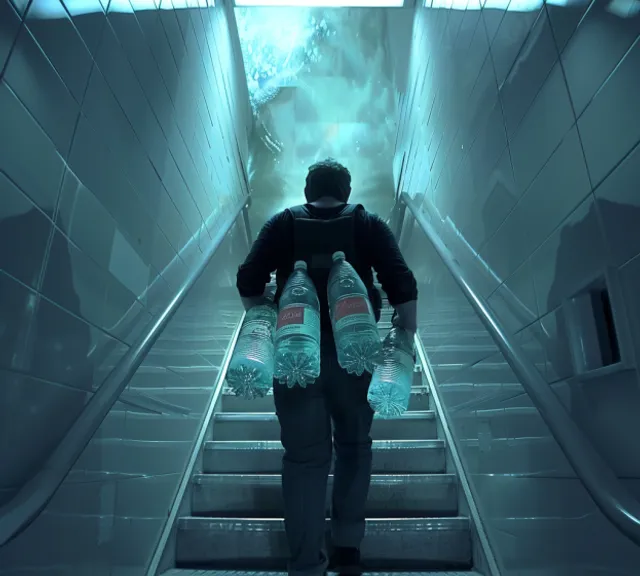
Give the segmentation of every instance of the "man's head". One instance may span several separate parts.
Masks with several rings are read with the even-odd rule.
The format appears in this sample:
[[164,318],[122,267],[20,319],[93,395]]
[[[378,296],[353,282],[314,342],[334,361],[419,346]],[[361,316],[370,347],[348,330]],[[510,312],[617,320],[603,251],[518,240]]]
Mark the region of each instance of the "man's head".
[[351,191],[351,176],[348,169],[333,159],[329,158],[309,166],[308,173],[306,179],[305,192],[306,200],[310,203],[324,197],[331,197],[345,203],[348,201]]

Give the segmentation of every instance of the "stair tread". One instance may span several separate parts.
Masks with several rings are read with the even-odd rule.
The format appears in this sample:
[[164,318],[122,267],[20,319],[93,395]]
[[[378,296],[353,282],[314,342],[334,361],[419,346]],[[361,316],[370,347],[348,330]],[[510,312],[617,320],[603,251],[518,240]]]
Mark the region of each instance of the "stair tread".
[[[192,570],[188,568],[173,568],[173,569],[163,573],[162,576],[287,576],[287,572],[255,572],[235,570]],[[479,572],[472,571],[464,572],[452,572],[448,570],[433,572],[429,571],[425,572],[384,572],[385,576],[482,576]],[[381,572],[364,572],[362,576],[382,576]],[[337,572],[327,572],[327,576],[337,576]]]
[[[259,450],[282,450],[282,443],[278,440],[212,440],[206,442],[205,449],[246,450],[252,451]],[[414,440],[373,440],[372,444],[373,450],[398,449],[437,448],[444,447],[444,440],[440,439],[416,439]]]
[[[438,483],[452,482],[456,479],[456,474],[442,473],[414,473],[400,474],[396,473],[382,474],[375,473],[371,475],[371,483],[386,483],[392,484],[400,483],[404,484],[409,483],[427,483],[431,482]],[[257,473],[253,474],[211,473],[197,474],[193,476],[193,482],[201,485],[210,484],[216,484],[225,481],[233,480],[235,482],[244,484],[262,481],[266,483],[279,483],[281,475],[276,473],[268,474]],[[333,477],[332,473],[329,477]]]
[[[392,518],[367,519],[362,551],[364,564],[371,569],[401,570],[406,569],[467,569],[472,567],[472,542],[470,522],[465,516],[446,517]],[[282,570],[286,564],[288,553],[283,519],[196,517],[181,517],[178,521],[176,560],[178,567],[219,568],[249,570],[255,567],[264,570]],[[327,520],[327,535],[330,540],[329,522]]]
[[[411,386],[411,394],[419,395],[423,394],[427,395],[429,392],[428,386]],[[236,397],[236,396],[230,387],[225,385],[222,393],[224,397],[229,396]],[[267,396],[273,396],[273,390],[271,389],[267,392]],[[253,400],[248,400],[246,401],[250,402]]]
[[[235,395],[229,387],[224,387],[221,399],[221,412],[228,413],[240,412],[244,413],[249,412],[257,413],[274,412],[274,403],[273,390],[269,390],[268,394],[262,398],[248,399]],[[430,409],[430,398],[427,386],[415,386],[411,388],[411,394],[409,404],[409,411],[426,410]]]
[[[401,527],[403,532],[430,532],[436,530],[457,530],[469,528],[469,518],[465,516],[445,517],[430,517],[404,518],[366,518],[366,533],[383,533],[388,534],[389,529]],[[221,517],[181,516],[178,521],[178,528],[185,530],[209,527],[228,527],[246,524],[245,532],[265,531],[284,531],[284,518],[265,518],[261,519],[242,517]]]
[[[232,517],[273,518],[283,514],[284,507],[281,474],[200,474],[192,477],[191,507],[192,515],[202,517]],[[458,489],[456,475],[443,473],[419,474],[373,474],[366,508],[369,518],[402,517],[406,518],[431,517],[455,517],[458,513]],[[325,494],[325,509],[329,518],[331,506],[331,488],[335,476],[330,475],[328,488]]]
[[[280,426],[274,411],[264,412],[230,412],[218,412],[213,419],[213,438],[217,440],[276,440],[280,438]],[[437,422],[435,412],[431,410],[407,411],[399,417],[389,419],[374,417],[371,433],[372,439],[381,440],[433,439],[437,437]]]
[[[215,419],[219,421],[234,421],[243,420],[262,421],[277,420],[275,412],[220,412],[215,415]],[[431,410],[423,410],[419,411],[408,411],[397,417],[385,419],[374,417],[377,420],[389,421],[422,419],[433,420],[435,417],[435,412]]]

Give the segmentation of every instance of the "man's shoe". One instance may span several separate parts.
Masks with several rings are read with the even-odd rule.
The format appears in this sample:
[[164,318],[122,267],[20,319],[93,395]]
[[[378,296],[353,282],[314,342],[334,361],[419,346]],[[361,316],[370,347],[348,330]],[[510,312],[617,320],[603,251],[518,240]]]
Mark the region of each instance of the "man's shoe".
[[358,548],[344,547],[335,547],[331,563],[331,569],[341,575],[348,576],[361,576],[363,572],[361,561],[360,552]]

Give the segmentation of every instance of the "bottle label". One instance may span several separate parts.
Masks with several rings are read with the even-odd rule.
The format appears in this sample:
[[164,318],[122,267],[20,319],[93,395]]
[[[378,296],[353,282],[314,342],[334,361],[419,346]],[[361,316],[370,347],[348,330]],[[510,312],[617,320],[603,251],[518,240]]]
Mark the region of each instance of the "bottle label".
[[319,342],[320,322],[319,313],[309,306],[294,304],[281,309],[278,316],[276,334],[276,341],[284,337],[295,335],[301,335],[308,336]]
[[361,295],[347,295],[337,300],[334,306],[333,320],[335,329],[339,331],[351,325],[362,323],[371,323],[371,319],[373,315],[370,304],[367,298]]

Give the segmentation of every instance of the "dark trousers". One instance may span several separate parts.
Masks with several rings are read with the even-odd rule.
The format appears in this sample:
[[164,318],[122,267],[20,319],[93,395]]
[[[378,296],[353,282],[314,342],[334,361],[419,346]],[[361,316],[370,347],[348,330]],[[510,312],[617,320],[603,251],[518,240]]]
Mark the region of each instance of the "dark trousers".
[[323,335],[321,375],[318,381],[304,389],[297,386],[291,389],[276,382],[274,386],[274,397],[277,415],[281,426],[281,439],[284,449],[282,480],[285,526],[290,553],[289,574],[293,576],[309,576],[322,575],[328,564],[325,543],[327,481],[331,466],[333,444],[336,456],[331,511],[332,542],[335,546],[359,547],[364,536],[365,524],[365,508],[370,482],[372,459],[370,431],[373,417],[373,412],[366,401],[371,376],[366,373],[360,377],[347,374],[338,364],[333,339]]

